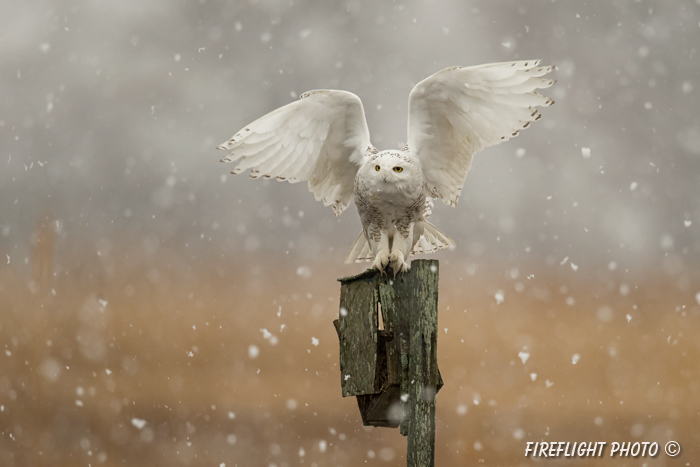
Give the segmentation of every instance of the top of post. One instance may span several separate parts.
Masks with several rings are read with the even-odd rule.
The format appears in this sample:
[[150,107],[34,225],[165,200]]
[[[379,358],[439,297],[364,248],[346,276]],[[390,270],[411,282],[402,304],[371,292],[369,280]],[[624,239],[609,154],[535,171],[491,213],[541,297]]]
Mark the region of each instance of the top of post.
[[[338,278],[337,281],[342,283],[346,283],[353,282],[359,280],[365,280],[372,279],[380,274],[378,270],[374,269],[368,269],[363,272],[359,274],[353,276],[349,276]],[[429,265],[432,269],[433,265],[436,269],[439,267],[439,261],[435,259],[415,259],[411,261],[411,266],[417,263],[430,263]],[[386,275],[393,278],[393,271],[389,265],[385,270]],[[408,272],[403,274],[409,274],[411,271]],[[401,276],[399,275],[397,278]]]
[[343,283],[352,282],[357,280],[368,279],[375,277],[379,272],[378,270],[374,269],[367,269],[361,273],[353,276],[349,276],[338,278],[337,281]]

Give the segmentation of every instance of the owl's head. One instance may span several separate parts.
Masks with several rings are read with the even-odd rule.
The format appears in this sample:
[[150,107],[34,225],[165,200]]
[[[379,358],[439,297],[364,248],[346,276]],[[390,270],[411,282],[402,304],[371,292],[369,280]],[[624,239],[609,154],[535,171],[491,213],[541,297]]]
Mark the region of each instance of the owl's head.
[[374,185],[381,185],[385,187],[394,186],[400,189],[412,189],[418,187],[422,187],[423,181],[422,176],[422,172],[419,161],[411,156],[409,152],[389,150],[380,152],[373,156],[367,161],[362,169],[364,179]]

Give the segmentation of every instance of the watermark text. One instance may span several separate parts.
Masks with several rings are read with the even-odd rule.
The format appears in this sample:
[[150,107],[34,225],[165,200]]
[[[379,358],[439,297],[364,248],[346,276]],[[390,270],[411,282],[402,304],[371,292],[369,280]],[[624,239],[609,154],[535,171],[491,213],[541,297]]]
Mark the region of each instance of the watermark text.
[[[604,442],[543,442],[528,442],[525,451],[525,457],[554,458],[565,457],[572,458],[595,457],[630,457],[634,458],[643,457],[656,457],[660,452],[659,442],[614,442],[610,443]],[[670,457],[677,457],[681,452],[680,444],[674,441],[669,441],[664,447],[663,452]]]

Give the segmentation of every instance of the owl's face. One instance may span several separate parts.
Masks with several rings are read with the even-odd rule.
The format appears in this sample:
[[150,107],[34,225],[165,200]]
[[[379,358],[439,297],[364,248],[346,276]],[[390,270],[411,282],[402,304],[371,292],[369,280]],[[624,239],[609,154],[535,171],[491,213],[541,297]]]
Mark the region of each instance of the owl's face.
[[368,160],[362,170],[365,182],[376,188],[385,190],[393,188],[401,190],[413,190],[417,188],[421,188],[423,183],[422,172],[419,161],[411,156],[409,152],[391,151],[382,151]]

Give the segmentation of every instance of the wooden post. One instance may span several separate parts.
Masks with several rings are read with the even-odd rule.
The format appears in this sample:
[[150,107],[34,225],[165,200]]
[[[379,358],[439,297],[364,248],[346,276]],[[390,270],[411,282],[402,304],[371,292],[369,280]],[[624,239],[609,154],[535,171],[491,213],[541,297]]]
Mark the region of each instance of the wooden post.
[[[437,315],[439,264],[437,260],[412,260],[410,271],[394,277],[390,269],[384,276],[372,269],[354,277],[341,278],[340,317],[334,322],[340,341],[341,385],[344,397],[356,395],[364,425],[400,428],[400,433],[407,437],[407,467],[434,466],[435,425],[435,411],[436,395],[443,384],[437,365]],[[378,317],[380,305],[384,329],[379,330]]]

